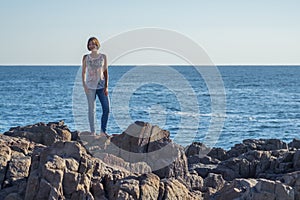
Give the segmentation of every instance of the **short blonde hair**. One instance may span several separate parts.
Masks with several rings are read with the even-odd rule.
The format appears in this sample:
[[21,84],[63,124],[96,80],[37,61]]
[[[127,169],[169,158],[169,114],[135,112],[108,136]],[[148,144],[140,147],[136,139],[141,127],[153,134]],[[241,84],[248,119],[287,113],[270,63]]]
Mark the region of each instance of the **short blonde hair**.
[[89,47],[89,43],[92,42],[97,45],[98,49],[100,48],[100,44],[99,40],[95,37],[90,37],[88,40],[87,44],[87,48],[90,52],[91,50]]

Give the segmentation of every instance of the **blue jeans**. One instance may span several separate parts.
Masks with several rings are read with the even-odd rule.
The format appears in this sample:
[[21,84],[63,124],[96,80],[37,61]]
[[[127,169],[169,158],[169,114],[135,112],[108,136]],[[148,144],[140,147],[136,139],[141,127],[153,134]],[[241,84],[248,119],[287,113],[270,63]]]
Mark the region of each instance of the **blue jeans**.
[[101,127],[101,132],[106,132],[107,123],[110,110],[109,107],[109,100],[108,96],[105,95],[103,87],[102,89],[89,89],[87,94],[88,106],[88,116],[90,127],[91,132],[94,133],[95,133],[95,105],[96,95],[97,95],[99,100],[100,100],[102,108]]

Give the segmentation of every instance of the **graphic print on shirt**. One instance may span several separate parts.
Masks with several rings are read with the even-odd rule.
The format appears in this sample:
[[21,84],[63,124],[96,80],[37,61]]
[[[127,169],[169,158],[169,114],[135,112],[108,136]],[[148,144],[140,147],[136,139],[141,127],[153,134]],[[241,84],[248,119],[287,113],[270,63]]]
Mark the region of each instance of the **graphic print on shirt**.
[[103,66],[104,60],[102,54],[98,56],[100,57],[94,58],[92,58],[89,54],[87,57],[87,72],[88,70],[87,77],[87,84],[90,89],[99,89],[104,87],[104,81],[105,83],[103,72]]

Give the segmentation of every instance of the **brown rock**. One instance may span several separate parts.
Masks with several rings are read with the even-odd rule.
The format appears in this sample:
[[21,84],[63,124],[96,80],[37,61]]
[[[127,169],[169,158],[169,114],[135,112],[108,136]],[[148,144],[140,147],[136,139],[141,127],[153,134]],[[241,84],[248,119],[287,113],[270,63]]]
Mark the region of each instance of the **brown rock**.
[[208,154],[208,156],[210,156],[212,158],[216,159],[220,161],[224,161],[224,160],[228,159],[228,157],[227,153],[224,149],[220,148],[214,148],[216,147],[212,148]]
[[193,143],[185,148],[185,153],[187,157],[196,156],[200,157],[200,158],[206,155],[210,152],[211,148],[208,147],[204,144],[200,142],[193,142]]
[[25,199],[42,199],[47,198],[50,196],[56,199],[61,198],[65,195],[70,198],[75,197],[87,197],[91,195],[89,191],[90,189],[90,179],[89,175],[93,170],[88,161],[88,160],[92,161],[86,153],[85,149],[77,142],[57,142],[49,147],[44,149],[39,155],[37,155],[38,158],[33,160],[35,167],[31,169],[30,175],[28,181]]
[[281,141],[277,139],[258,139],[260,140],[252,139],[246,139],[248,140],[244,140],[242,144],[237,144],[228,151],[227,154],[228,158],[232,157],[236,157],[249,151],[257,150],[264,151],[270,151],[274,150],[287,149],[288,147],[286,143]]
[[1,143],[3,142],[1,140],[0,147],[0,189],[2,189],[3,182],[4,182],[7,169],[8,162],[11,160],[11,151],[10,147],[5,144]]
[[22,156],[20,157],[12,158],[9,163],[6,175],[6,183],[4,184],[11,184],[16,181],[19,180],[23,179],[28,177],[31,164],[31,157],[27,156]]
[[152,173],[147,173],[149,174],[145,174],[140,177],[140,196],[141,200],[157,200],[159,195],[160,180],[159,177]]
[[222,176],[220,174],[216,174],[210,173],[204,180],[204,188],[205,186],[204,190],[209,187],[215,189],[217,191],[221,189],[225,184],[226,183]]
[[[140,122],[136,122],[128,127],[122,134],[109,138],[104,142],[104,145],[99,148],[97,152],[112,154],[122,159],[126,162],[133,164],[138,163],[146,163],[150,167],[152,172],[161,177],[159,178],[184,176],[188,173],[187,162],[183,147],[179,145],[172,143],[169,137],[169,132],[161,129],[148,123]],[[134,172],[138,173],[141,171],[136,171]]]
[[30,125],[22,127],[16,127],[12,128],[7,132],[3,134],[6,135],[13,137],[20,137],[25,138],[36,143],[39,143],[44,145],[49,146],[56,142],[57,141],[70,141],[72,136],[70,132],[65,126],[61,125],[64,122],[61,122],[57,124],[52,124],[46,125],[43,123],[39,123],[34,125]]
[[194,199],[201,200],[202,198],[201,193],[193,193],[188,190],[184,185],[177,180],[173,178],[168,179],[162,180],[162,182],[160,192],[158,199],[171,200],[190,200]]
[[[179,145],[173,143],[169,137],[169,132],[147,123],[137,122],[131,125],[122,134],[108,137],[81,135],[74,136],[62,122],[53,122],[46,124],[40,123],[23,127],[16,127],[9,130],[6,135],[0,135],[0,199],[201,199],[300,199],[300,177],[298,171],[300,154],[296,147],[296,141],[288,150],[285,143],[275,139],[267,140],[246,140],[237,145],[227,152],[220,148],[207,148],[203,143],[193,143],[185,149]],[[65,141],[73,139],[77,141]]]

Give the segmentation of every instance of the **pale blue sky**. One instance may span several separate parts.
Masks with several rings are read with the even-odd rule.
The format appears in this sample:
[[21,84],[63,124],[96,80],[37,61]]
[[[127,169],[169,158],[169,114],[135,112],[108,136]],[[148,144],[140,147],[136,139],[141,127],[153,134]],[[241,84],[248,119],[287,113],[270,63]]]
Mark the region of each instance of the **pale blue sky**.
[[[187,36],[199,44],[204,49],[215,64],[300,64],[300,1],[296,0],[206,0],[181,1],[175,0],[134,0],[123,1],[79,0],[10,0],[0,2],[0,65],[15,64],[29,64],[80,65],[82,56],[87,52],[86,47],[87,39],[91,36],[97,36],[102,42],[122,32],[144,27],[154,27],[173,30]],[[143,64],[143,55],[129,55],[128,57],[120,60],[118,64]],[[171,57],[169,62],[174,62]]]

